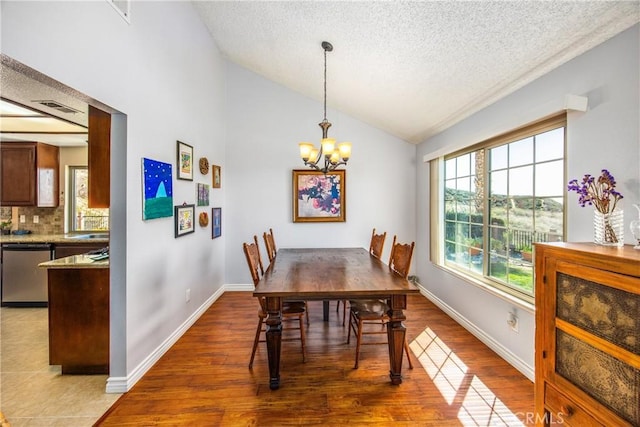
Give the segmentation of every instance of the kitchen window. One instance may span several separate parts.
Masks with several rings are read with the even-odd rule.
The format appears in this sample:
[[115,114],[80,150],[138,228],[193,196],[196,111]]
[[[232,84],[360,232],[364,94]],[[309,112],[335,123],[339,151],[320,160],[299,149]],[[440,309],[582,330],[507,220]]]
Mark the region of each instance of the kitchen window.
[[562,241],[564,234],[564,196],[565,192],[564,161],[566,116],[562,114],[481,143],[431,162],[436,172],[441,166],[442,174],[432,171],[432,180],[437,180],[437,187],[432,183],[432,187],[440,196],[432,205],[432,215],[440,220],[432,223],[432,232],[441,236],[434,247],[438,263],[478,282],[497,289],[533,304],[534,290],[534,264],[531,256],[532,244],[536,242]]
[[88,170],[86,166],[69,166],[69,186],[67,194],[71,195],[68,205],[69,212],[68,219],[68,230],[72,232],[77,231],[109,231],[109,209],[93,208],[88,208]]

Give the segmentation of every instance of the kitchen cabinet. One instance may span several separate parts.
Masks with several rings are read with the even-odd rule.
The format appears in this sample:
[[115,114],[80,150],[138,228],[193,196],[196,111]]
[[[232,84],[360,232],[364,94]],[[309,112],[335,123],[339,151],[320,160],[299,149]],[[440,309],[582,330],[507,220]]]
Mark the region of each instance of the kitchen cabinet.
[[59,183],[59,147],[36,142],[13,142],[11,143],[1,143],[0,148],[0,177],[1,181],[0,194],[0,206],[24,206],[57,207],[59,203],[58,187]]
[[89,106],[88,129],[88,206],[91,208],[109,208],[110,204],[110,143],[111,115],[92,106]]
[[49,318],[49,364],[54,365],[61,365],[62,374],[109,374],[109,269],[106,265],[104,268],[48,268]]
[[535,243],[536,326],[535,361],[535,404],[537,425],[548,425],[554,423],[570,426],[640,426],[640,252],[627,245],[620,248],[599,246],[591,243]]

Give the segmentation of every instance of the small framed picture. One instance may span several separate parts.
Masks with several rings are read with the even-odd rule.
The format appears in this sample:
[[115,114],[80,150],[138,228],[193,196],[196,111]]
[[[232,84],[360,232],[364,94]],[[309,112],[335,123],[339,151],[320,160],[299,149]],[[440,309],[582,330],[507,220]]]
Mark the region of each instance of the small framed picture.
[[201,183],[197,183],[197,206],[209,206],[209,192],[210,194],[209,185],[207,184]]
[[186,204],[174,206],[175,237],[175,238],[183,236],[187,234],[193,233],[195,230],[194,218],[195,212],[195,205],[191,204],[189,205]]
[[221,236],[221,208],[219,207],[217,208],[212,208],[212,239],[216,238]]
[[212,187],[215,188],[221,188],[221,167],[217,165],[212,165],[212,176],[213,174],[212,181]]
[[177,178],[182,180],[186,180],[193,181],[193,147],[187,144],[177,140],[177,170],[178,168]]

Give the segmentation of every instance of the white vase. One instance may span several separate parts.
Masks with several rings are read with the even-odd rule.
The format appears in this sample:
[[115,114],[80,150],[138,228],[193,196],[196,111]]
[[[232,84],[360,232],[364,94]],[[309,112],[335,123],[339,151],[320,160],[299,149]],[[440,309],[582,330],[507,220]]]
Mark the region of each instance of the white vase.
[[594,209],[594,243],[605,246],[622,246],[624,243],[624,220],[623,210],[615,210],[612,212],[604,214]]

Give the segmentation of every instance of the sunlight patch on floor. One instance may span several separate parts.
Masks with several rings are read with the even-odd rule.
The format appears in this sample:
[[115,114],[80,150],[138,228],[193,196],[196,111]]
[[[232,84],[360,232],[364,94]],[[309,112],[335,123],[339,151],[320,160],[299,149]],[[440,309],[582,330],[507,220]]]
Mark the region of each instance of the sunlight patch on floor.
[[474,374],[470,372],[468,367],[428,326],[408,345],[424,369],[449,405],[459,407],[458,418],[464,426],[507,426],[511,427],[524,426],[521,420],[503,404],[487,386]]

